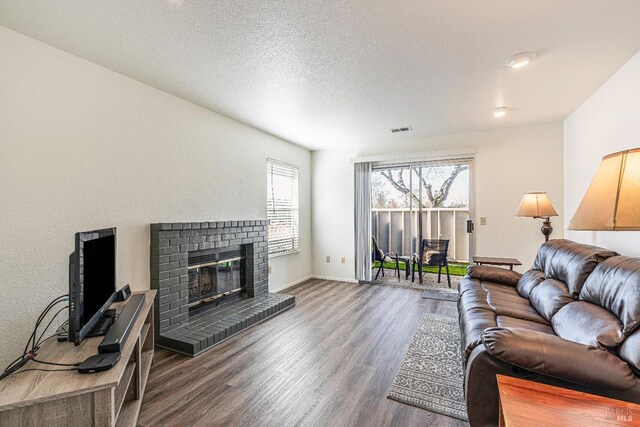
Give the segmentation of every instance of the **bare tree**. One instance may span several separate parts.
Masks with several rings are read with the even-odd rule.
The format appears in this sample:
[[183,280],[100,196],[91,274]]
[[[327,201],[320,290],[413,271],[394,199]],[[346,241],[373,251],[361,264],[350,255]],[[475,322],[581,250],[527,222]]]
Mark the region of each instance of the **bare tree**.
[[[435,207],[442,207],[448,196],[451,186],[459,174],[469,168],[468,165],[456,165],[440,186],[441,187],[434,192],[433,185],[430,181],[430,174],[443,174],[443,168],[436,167],[426,168],[426,172],[421,177],[421,184],[424,189],[424,193],[426,196],[426,203],[422,203],[422,208]],[[417,203],[421,203],[419,198],[406,184],[404,178],[404,173],[407,169],[399,169],[394,177],[392,168],[385,171],[381,171],[381,175],[384,176],[395,189],[405,195],[410,195]]]

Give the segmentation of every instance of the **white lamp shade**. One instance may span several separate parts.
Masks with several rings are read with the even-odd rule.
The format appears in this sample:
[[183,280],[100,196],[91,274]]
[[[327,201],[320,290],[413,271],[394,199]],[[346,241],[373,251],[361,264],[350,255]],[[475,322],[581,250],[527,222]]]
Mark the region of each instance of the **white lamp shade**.
[[525,193],[520,204],[520,206],[516,215],[523,217],[545,217],[558,216],[547,195],[545,192],[534,192],[530,193]]
[[568,227],[571,230],[622,231],[640,230],[640,148],[611,154],[604,157],[589,187]]

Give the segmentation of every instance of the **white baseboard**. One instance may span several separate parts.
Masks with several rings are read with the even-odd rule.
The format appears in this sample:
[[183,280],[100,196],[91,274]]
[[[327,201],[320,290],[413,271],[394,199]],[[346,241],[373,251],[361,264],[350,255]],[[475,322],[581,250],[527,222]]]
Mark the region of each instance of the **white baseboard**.
[[325,276],[313,275],[312,278],[322,280],[333,281],[337,281],[351,283],[359,283],[359,281],[354,279],[350,279],[331,277]]
[[314,278],[314,276],[310,275],[308,276],[303,278],[287,284],[280,287],[279,288],[269,289],[269,292],[279,292],[287,289],[303,282],[310,279]]

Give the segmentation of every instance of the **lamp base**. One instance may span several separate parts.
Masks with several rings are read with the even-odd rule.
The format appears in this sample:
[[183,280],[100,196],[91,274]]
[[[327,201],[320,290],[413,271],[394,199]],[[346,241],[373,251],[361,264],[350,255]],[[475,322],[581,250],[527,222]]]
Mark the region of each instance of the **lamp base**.
[[553,227],[551,225],[550,218],[548,217],[543,217],[544,220],[541,229],[542,234],[545,236],[545,241],[546,243],[549,239],[550,234],[551,235],[553,231]]

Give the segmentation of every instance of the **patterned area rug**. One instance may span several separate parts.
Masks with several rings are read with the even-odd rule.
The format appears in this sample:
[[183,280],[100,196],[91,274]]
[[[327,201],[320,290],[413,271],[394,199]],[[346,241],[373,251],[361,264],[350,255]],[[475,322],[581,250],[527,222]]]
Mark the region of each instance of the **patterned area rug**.
[[468,421],[463,389],[463,374],[460,351],[460,337],[457,320],[451,317],[427,313],[422,317],[412,341],[397,374],[388,396],[391,399],[434,412]]
[[422,298],[439,300],[450,301],[456,302],[458,299],[459,294],[457,289],[441,288],[427,288],[422,294]]

